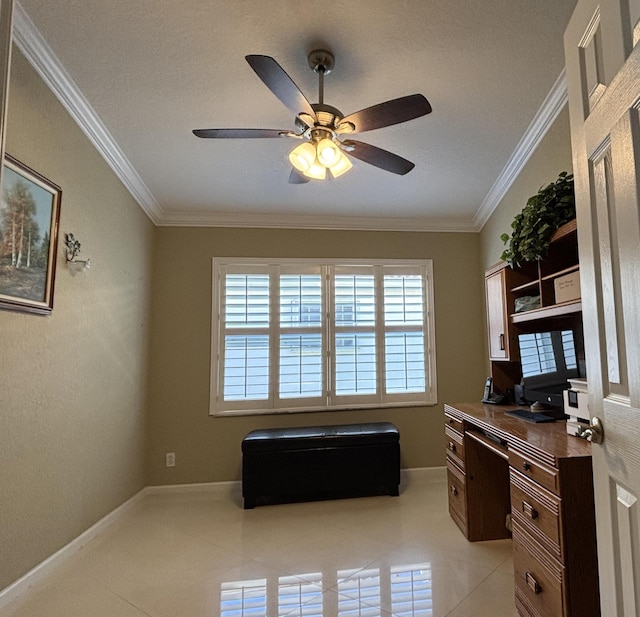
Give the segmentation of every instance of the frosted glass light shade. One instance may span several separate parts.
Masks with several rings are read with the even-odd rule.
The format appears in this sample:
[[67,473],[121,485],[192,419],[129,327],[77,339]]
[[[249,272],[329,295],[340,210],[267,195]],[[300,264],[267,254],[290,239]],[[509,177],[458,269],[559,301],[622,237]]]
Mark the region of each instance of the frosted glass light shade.
[[352,163],[347,156],[343,153],[339,151],[339,159],[337,163],[329,168],[334,178],[336,178],[348,171],[353,167]]
[[307,171],[303,172],[305,176],[313,179],[324,180],[326,176],[326,167],[322,165],[316,160],[314,162]]
[[312,167],[316,159],[316,152],[314,147],[310,142],[306,142],[299,145],[290,152],[289,157],[290,163],[300,172],[305,173]]
[[335,143],[331,139],[325,138],[318,142],[317,149],[317,153],[319,162],[326,167],[331,168],[339,162],[341,153]]

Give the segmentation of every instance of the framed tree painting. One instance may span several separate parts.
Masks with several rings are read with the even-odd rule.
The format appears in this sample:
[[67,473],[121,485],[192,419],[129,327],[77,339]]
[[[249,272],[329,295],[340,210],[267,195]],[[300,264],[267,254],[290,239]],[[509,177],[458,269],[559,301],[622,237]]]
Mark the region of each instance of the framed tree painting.
[[2,176],[0,204],[0,309],[43,314],[50,314],[52,310],[61,196],[61,188],[9,155],[5,155]]

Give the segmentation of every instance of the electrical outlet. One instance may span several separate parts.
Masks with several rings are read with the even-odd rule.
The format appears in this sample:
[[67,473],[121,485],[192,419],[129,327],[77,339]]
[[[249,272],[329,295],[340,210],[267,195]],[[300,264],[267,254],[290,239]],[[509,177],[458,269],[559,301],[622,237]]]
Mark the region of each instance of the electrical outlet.
[[175,467],[176,463],[175,453],[173,452],[167,452],[166,455],[166,467]]

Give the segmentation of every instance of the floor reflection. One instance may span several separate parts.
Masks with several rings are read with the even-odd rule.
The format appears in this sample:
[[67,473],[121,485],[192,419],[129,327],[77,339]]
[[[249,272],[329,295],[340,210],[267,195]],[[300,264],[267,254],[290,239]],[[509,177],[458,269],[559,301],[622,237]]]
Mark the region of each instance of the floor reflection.
[[[378,568],[364,569],[338,570],[332,580],[328,580],[326,573],[311,573],[280,577],[276,580],[261,579],[223,582],[221,586],[221,600],[220,617],[267,617],[270,597],[277,596],[278,617],[319,617],[334,615],[341,617],[379,617],[382,608],[400,617],[433,617],[432,571],[430,563],[411,564],[382,569]],[[324,595],[321,591],[332,588],[338,594]],[[336,602],[337,606],[324,606],[329,601]]]

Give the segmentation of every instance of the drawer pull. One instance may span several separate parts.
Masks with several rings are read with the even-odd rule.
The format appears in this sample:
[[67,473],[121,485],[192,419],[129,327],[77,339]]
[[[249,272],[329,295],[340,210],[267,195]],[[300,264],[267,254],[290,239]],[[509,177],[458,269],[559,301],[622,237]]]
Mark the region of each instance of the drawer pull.
[[505,351],[505,343],[504,334],[500,334],[499,337],[499,347],[500,351]]
[[450,491],[453,496],[456,497],[458,496],[458,490],[456,486],[455,485],[451,485]]
[[531,573],[527,571],[525,574],[525,581],[528,587],[532,590],[534,594],[539,595],[542,591],[542,590],[539,584],[535,579]]
[[529,462],[524,461],[522,466],[524,471],[529,471],[531,470],[531,466]]
[[532,520],[534,520],[538,518],[538,511],[530,504],[524,501],[522,501],[522,509],[523,513],[527,514]]
[[448,444],[449,451],[456,452],[456,445],[454,442],[450,441]]

